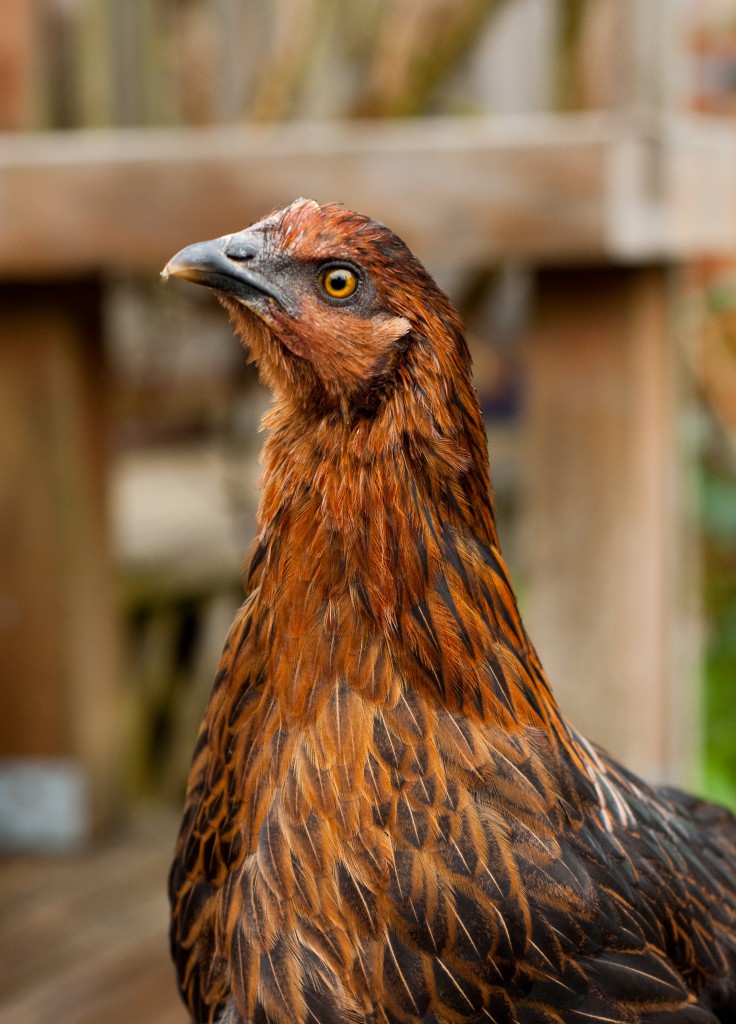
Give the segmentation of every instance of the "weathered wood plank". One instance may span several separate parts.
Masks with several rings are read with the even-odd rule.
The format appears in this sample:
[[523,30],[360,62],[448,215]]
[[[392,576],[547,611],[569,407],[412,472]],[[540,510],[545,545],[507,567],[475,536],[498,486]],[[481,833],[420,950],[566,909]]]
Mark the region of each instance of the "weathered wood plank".
[[0,886],[0,1016],[5,1024],[92,1024],[103,1021],[113,1024],[182,1024],[189,1019],[178,997],[166,934],[168,920],[166,877],[177,826],[176,817],[159,811],[124,835],[100,845],[89,853],[59,860],[20,858],[3,861]]
[[107,267],[156,268],[191,238],[210,237],[245,225],[269,209],[304,194],[322,201],[337,200],[389,222],[424,257],[463,265],[510,257],[547,262],[597,259],[638,260],[729,250],[736,235],[736,142],[730,126],[680,119],[653,134],[600,114],[577,114],[381,123],[331,123],[180,130],[89,132],[0,138],[0,276],[68,275]]

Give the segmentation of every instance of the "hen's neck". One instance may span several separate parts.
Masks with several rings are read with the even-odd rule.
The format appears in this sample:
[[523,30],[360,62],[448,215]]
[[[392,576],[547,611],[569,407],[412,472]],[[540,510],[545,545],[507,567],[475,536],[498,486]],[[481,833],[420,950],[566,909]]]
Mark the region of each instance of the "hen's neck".
[[[490,494],[484,431],[475,393],[469,385],[452,393],[438,413],[414,393],[394,396],[375,416],[349,421],[337,413],[310,418],[278,405],[268,421],[271,432],[264,450],[264,486],[259,512],[260,537],[249,579],[268,622],[268,643],[301,666],[311,688],[319,678],[360,676],[361,658],[386,657],[409,684],[425,689],[450,708],[493,720],[512,730],[530,724],[562,728],[548,685],[518,613],[514,593],[499,551]],[[285,698],[290,707],[308,707],[314,698],[300,691],[291,672]],[[376,684],[372,699],[388,700],[397,671],[383,673]]]

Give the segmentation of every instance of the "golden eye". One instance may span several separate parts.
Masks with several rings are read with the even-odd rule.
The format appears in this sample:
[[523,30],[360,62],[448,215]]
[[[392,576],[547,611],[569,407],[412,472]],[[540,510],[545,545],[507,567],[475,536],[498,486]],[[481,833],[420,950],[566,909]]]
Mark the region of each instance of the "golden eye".
[[354,271],[347,267],[331,267],[321,274],[320,281],[324,290],[330,297],[338,299],[348,298],[356,291],[358,284],[358,278]]

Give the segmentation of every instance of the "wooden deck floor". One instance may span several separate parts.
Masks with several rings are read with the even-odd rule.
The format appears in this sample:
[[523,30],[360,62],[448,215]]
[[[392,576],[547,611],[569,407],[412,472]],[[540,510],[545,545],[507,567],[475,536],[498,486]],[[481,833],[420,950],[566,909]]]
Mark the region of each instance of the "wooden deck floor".
[[178,997],[167,942],[166,876],[176,831],[176,818],[168,813],[147,815],[117,839],[102,844],[90,853],[67,858],[11,858],[0,861],[0,1020],[6,1024],[186,1024],[189,1019]]

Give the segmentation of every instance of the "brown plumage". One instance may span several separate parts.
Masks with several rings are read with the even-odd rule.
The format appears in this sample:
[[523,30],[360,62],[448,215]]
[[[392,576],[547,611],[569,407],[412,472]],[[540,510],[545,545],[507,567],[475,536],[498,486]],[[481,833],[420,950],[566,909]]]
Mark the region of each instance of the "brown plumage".
[[172,943],[181,991],[194,1020],[232,1024],[590,1024],[709,1024],[736,1020],[736,821],[727,812],[677,793],[648,787],[590,744],[562,717],[522,622],[498,545],[489,486],[485,437],[461,323],[449,301],[402,242],[385,227],[341,208],[300,200],[241,233],[189,247],[174,257],[165,272],[214,287],[276,399],[267,426],[257,538],[247,574],[247,598],[227,641],[196,747],[171,879]]

